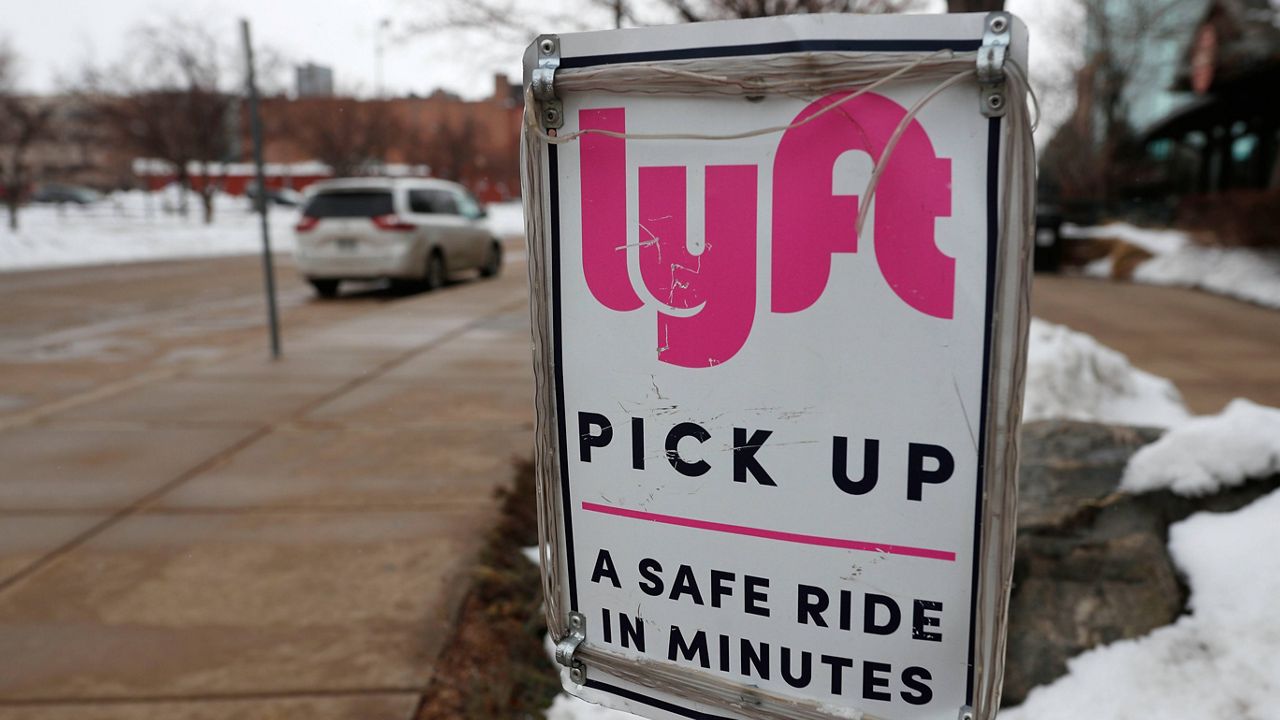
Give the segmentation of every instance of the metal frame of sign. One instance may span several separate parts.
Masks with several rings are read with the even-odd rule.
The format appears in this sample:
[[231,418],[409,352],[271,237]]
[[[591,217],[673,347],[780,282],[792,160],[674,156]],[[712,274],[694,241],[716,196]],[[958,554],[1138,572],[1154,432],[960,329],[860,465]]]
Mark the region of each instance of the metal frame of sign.
[[[992,76],[992,45],[1000,46],[995,71],[1005,56],[1025,64],[1026,29],[1006,13],[979,15],[892,17],[810,16],[677,27],[540,37],[525,55],[526,123],[523,165],[537,395],[536,455],[543,570],[550,633],[555,640],[566,687],[579,696],[653,717],[706,718],[804,718],[847,717],[847,710],[816,706],[644,659],[619,660],[595,647],[577,612],[579,576],[590,569],[575,567],[573,513],[574,486],[565,457],[569,452],[562,339],[560,152],[538,134],[554,134],[563,113],[553,73],[571,69],[692,59],[735,58],[803,52],[922,53],[946,50],[977,55],[980,76],[965,84],[976,91],[973,112],[987,114],[985,198],[986,279],[977,491],[972,507],[974,526],[966,702],[949,717],[993,718],[999,702],[1015,523],[1017,455],[1029,304],[1029,273],[1033,175],[1018,172],[1029,160],[1010,151],[1015,134],[1028,134],[1025,106],[1006,115],[1000,105],[1013,106],[1025,84],[1006,92],[1004,72]],[[732,45],[707,42],[711,38],[734,38]],[[993,27],[1003,36],[992,43]]]

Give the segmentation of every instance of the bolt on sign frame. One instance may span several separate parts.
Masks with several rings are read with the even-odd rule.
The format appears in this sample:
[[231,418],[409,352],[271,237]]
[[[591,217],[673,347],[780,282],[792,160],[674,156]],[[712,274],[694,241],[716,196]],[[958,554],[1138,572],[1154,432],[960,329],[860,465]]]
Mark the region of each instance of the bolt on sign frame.
[[1017,449],[1026,348],[1034,171],[1024,25],[1006,13],[939,16],[815,15],[539,37],[526,52],[522,160],[536,377],[538,501],[546,614],[566,690],[585,699],[655,718],[992,718],[999,704],[1015,524]]

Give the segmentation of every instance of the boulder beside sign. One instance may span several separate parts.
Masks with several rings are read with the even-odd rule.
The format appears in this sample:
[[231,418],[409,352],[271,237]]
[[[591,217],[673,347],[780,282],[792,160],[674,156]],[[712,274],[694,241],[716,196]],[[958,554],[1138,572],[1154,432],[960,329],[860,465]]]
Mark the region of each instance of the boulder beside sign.
[[1004,13],[987,16],[807,16],[541,37],[526,54],[525,190],[538,384],[540,510],[550,548],[543,560],[549,619],[570,693],[649,717],[722,718],[779,717],[987,718],[998,703],[1009,573],[1030,246],[1027,117],[1019,101],[1027,38],[1021,25]]

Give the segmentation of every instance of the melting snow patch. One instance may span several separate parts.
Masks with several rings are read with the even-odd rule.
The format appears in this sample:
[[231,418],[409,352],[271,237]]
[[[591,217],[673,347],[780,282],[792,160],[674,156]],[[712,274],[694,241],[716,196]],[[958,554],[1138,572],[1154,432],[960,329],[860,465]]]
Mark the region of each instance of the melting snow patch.
[[1130,460],[1121,483],[1121,490],[1137,493],[1168,488],[1179,495],[1196,496],[1214,493],[1223,488],[1241,484],[1251,478],[1264,478],[1280,472],[1280,409],[1270,408],[1242,399],[1235,399],[1219,415],[1195,418],[1175,427],[1155,442],[1140,449]]
[[1188,246],[1166,254],[1159,254],[1136,267],[1133,277],[1136,281],[1153,284],[1193,287],[1274,308],[1280,308],[1280,252],[1273,250],[1257,250],[1245,248],[1211,248]]
[[1280,718],[1280,614],[1275,613],[1276,598],[1280,598],[1280,553],[1269,551],[1280,546],[1280,490],[1240,510],[1223,514],[1200,513],[1170,528],[1170,549],[1175,563],[1189,580],[1191,614],[1142,638],[1119,642],[1084,653],[1068,662],[1068,675],[1032,691],[1024,705],[1001,712],[1001,720],[1116,720],[1142,718]]
[[[1141,228],[1125,223],[1112,223],[1101,226],[1082,227],[1067,223],[1062,226],[1062,237],[1076,239],[1116,239],[1150,252],[1154,257],[1138,265],[1133,272],[1133,280],[1149,284],[1193,287],[1274,308],[1280,308],[1280,251],[1268,249],[1202,247],[1192,243],[1186,232],[1168,229],[1158,230]],[[1111,277],[1113,258],[1105,257],[1087,264],[1083,269],[1084,274],[1095,277]]]
[[1185,232],[1174,230],[1154,230],[1137,227],[1127,223],[1111,223],[1106,225],[1081,227],[1070,223],[1064,223],[1061,229],[1061,236],[1073,239],[1116,239],[1141,248],[1156,255],[1173,252],[1190,244],[1189,236]]
[[1031,322],[1023,419],[1029,421],[1054,418],[1155,427],[1167,427],[1187,419],[1189,415],[1175,386],[1168,380],[1134,368],[1124,355],[1099,343],[1089,335],[1034,318]]
[[492,233],[500,238],[510,236],[523,236],[525,231],[523,205],[519,200],[488,204],[487,208],[489,229]]

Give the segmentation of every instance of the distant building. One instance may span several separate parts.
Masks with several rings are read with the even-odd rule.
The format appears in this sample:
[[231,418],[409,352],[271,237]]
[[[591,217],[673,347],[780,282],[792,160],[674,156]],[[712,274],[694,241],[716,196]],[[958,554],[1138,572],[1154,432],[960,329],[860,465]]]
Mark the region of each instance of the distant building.
[[[465,100],[449,92],[436,92],[427,97],[369,99],[335,96],[266,97],[261,102],[267,187],[300,190],[318,180],[338,175],[430,176],[459,181],[488,203],[520,196],[519,137],[523,114],[523,94],[521,86],[500,75],[494,77],[492,95],[482,100]],[[216,183],[221,191],[241,195],[254,176],[248,150],[250,129],[245,104],[239,105],[240,118],[233,123],[240,135],[239,156],[226,163],[193,164],[190,169],[192,187],[200,188],[206,181]],[[177,179],[172,165],[160,161],[139,159],[132,166],[134,176],[147,188],[158,188]]]
[[1173,219],[1178,226],[1212,235],[1218,244],[1280,247],[1274,228],[1280,225],[1280,100],[1280,10],[1263,0],[1211,0],[1173,67],[1175,73],[1171,88],[1192,98],[1147,127],[1141,138],[1156,186],[1169,198],[1174,198]]
[[1087,23],[1082,50],[1086,61],[1076,76],[1077,103],[1072,116],[1051,141],[1040,158],[1052,170],[1041,174],[1041,194],[1086,222],[1094,222],[1100,213],[1146,222],[1171,223],[1189,229],[1216,229],[1219,242],[1250,244],[1261,243],[1260,231],[1246,231],[1247,226],[1272,229],[1280,220],[1280,102],[1276,101],[1280,78],[1280,7],[1267,0],[1138,0],[1091,5],[1097,15]]
[[27,98],[31,102],[41,102],[51,109],[53,114],[46,134],[30,146],[27,153],[28,176],[34,181],[79,184],[107,190],[130,186],[134,181],[130,165],[132,153],[114,137],[110,124],[103,121],[91,100],[77,94],[63,94],[37,98]]
[[297,96],[301,98],[314,97],[328,97],[334,94],[333,72],[332,68],[312,63],[307,63],[296,67],[296,84]]
[[1219,193],[1235,189],[1280,190],[1280,163],[1276,162],[1280,133],[1280,46],[1280,13],[1264,0],[1213,0],[1189,36],[1183,54],[1172,65],[1171,89],[1187,94],[1188,100],[1147,127],[1143,137],[1149,156],[1163,164],[1174,193]]

